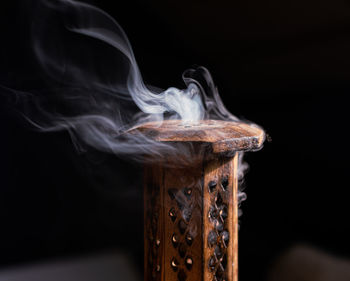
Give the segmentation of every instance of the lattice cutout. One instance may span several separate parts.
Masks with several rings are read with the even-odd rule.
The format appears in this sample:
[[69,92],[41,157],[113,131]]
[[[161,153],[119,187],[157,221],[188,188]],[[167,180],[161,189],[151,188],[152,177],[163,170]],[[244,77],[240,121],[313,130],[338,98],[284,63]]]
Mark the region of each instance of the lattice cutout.
[[227,228],[228,206],[229,202],[225,202],[225,198],[228,198],[226,192],[230,192],[227,189],[229,185],[229,181],[227,176],[222,176],[220,179],[220,185],[215,181],[210,181],[208,184],[208,188],[211,200],[211,206],[209,207],[209,211],[208,216],[212,226],[212,229],[209,233],[207,239],[208,246],[213,249],[213,255],[209,258],[208,265],[209,269],[212,273],[212,281],[223,281],[227,280],[227,274],[226,270],[227,266],[227,250],[229,243],[230,238],[230,234]]
[[178,281],[185,281],[187,278],[187,272],[191,271],[194,261],[192,257],[188,253],[189,248],[193,243],[195,238],[191,234],[189,231],[192,216],[195,206],[193,195],[193,189],[189,187],[185,187],[181,189],[175,189],[173,188],[168,190],[168,194],[173,204],[172,205],[169,210],[169,216],[174,225],[174,229],[179,230],[172,234],[171,241],[173,246],[177,251],[180,261],[174,256],[170,262],[171,266],[174,272],[177,272],[177,277]]

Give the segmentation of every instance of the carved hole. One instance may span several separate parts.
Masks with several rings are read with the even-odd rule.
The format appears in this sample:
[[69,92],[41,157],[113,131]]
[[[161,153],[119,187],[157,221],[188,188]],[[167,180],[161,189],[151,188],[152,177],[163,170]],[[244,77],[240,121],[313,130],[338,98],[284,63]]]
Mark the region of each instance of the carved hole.
[[188,256],[187,256],[185,260],[185,263],[188,270],[192,270],[191,269],[193,265],[193,261],[192,257]]
[[186,237],[186,241],[189,246],[191,246],[193,242],[193,237],[189,234],[187,234]]
[[226,229],[225,231],[223,231],[221,235],[222,239],[222,240],[224,243],[225,247],[227,247],[229,242],[229,233]]
[[176,220],[176,216],[177,217],[175,208],[171,208],[169,212],[169,215],[172,221],[174,222]]
[[176,258],[173,258],[171,261],[171,266],[174,271],[177,271],[178,269],[179,263]]
[[169,189],[168,191],[169,197],[170,195],[171,200],[174,200],[176,196],[177,190],[175,189]]
[[176,234],[173,234],[172,237],[171,241],[172,239],[172,243],[175,248],[178,246],[178,238]]
[[218,193],[215,201],[216,203],[216,205],[219,209],[223,203],[223,201],[222,197],[220,193]]
[[184,257],[186,254],[187,248],[185,244],[181,243],[179,246],[178,251],[181,258],[185,258]]
[[187,227],[186,223],[181,219],[178,224],[178,227],[181,234],[184,234]]
[[184,193],[184,194],[187,198],[188,200],[190,198],[192,193],[192,189],[187,187],[186,188],[185,187],[183,191]]
[[178,280],[181,281],[185,281],[187,278],[187,276],[184,270],[182,269],[181,269],[178,274],[177,277],[178,275]]
[[226,269],[227,263],[227,258],[226,254],[225,254],[222,259],[221,264],[224,270]]
[[214,224],[217,231],[219,232],[223,231],[224,227],[224,225],[222,221],[220,220],[222,219],[218,219],[216,220],[215,220]]
[[210,270],[213,271],[215,270],[216,260],[214,256],[211,256],[209,259],[208,265]]
[[217,234],[216,232],[212,230],[212,231],[209,232],[208,237],[208,243],[210,247],[214,246],[217,242]]
[[217,269],[215,273],[215,278],[216,276],[217,281],[224,281],[224,270],[221,264],[220,264]]
[[192,214],[192,210],[189,208],[185,208],[182,213],[184,219],[188,222],[190,221]]
[[221,185],[222,189],[226,191],[229,183],[228,178],[226,175],[221,181]]
[[215,248],[214,252],[217,259],[220,260],[220,258],[221,258],[223,254],[222,250],[218,244]]
[[212,206],[211,206],[209,210],[209,214],[208,215],[211,220],[213,220],[217,218],[218,217],[218,213],[216,208]]
[[211,194],[215,189],[217,184],[216,181],[210,181],[208,185],[209,191]]
[[226,205],[224,203],[223,206],[219,213],[220,213],[221,218],[224,220],[227,218],[228,214],[228,209]]

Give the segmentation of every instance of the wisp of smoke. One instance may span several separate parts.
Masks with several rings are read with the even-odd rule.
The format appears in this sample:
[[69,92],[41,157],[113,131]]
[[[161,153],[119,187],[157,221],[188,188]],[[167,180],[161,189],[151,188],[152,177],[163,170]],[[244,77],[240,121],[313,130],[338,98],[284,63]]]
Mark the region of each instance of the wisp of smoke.
[[[142,135],[122,134],[128,129],[138,124],[150,121],[161,121],[165,119],[180,119],[184,121],[196,121],[204,119],[239,120],[224,107],[208,70],[202,67],[185,71],[183,77],[186,89],[171,87],[165,90],[161,90],[145,85],[127,36],[117,22],[102,10],[85,3],[67,0],[41,2],[38,11],[39,15],[33,26],[33,41],[35,53],[47,73],[60,84],[60,87],[35,99],[37,109],[41,116],[32,121],[43,131],[68,130],[80,148],[82,143],[103,151],[129,155],[134,158],[144,154],[161,155],[162,150],[172,150],[171,146],[154,141]],[[48,106],[54,105],[54,109]]]
[[[36,9],[38,14],[35,18],[32,29],[34,51],[42,67],[55,83],[55,87],[29,95],[31,101],[35,106],[35,112],[26,113],[26,118],[41,131],[54,131],[67,130],[78,148],[92,147],[98,150],[127,156],[135,160],[142,160],[141,155],[151,154],[161,156],[164,151],[170,152],[174,149],[171,145],[155,141],[141,134],[124,134],[127,130],[139,124],[150,121],[161,121],[165,119],[180,119],[184,122],[194,122],[205,119],[240,121],[225,108],[210,74],[206,68],[200,67],[187,70],[183,73],[184,90],[173,87],[163,90],[144,83],[129,41],[124,31],[114,19],[103,11],[89,4],[71,0],[48,0],[38,2]],[[241,180],[247,165],[243,163],[241,153],[239,176]],[[244,193],[239,195],[241,202],[245,199]]]

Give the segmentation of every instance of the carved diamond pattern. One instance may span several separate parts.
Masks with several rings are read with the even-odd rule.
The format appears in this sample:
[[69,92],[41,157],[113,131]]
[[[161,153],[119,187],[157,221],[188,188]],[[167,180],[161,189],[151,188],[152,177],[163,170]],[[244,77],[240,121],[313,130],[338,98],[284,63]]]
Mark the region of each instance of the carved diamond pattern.
[[227,248],[229,244],[230,235],[226,227],[226,222],[228,215],[228,208],[227,206],[228,202],[225,202],[225,198],[227,198],[224,193],[229,192],[227,190],[229,183],[227,175],[222,177],[221,176],[220,189],[215,181],[210,181],[208,185],[209,192],[211,197],[211,205],[209,209],[208,217],[212,224],[213,229],[209,233],[207,239],[208,246],[213,249],[213,253],[208,262],[208,266],[213,275],[212,280],[215,281],[222,281],[226,280],[227,254]]
[[194,240],[189,230],[189,227],[191,220],[194,207],[193,196],[193,189],[189,187],[185,187],[181,189],[175,189],[173,188],[168,190],[168,194],[170,198],[173,203],[169,210],[169,214],[170,220],[174,223],[175,229],[179,232],[172,234],[172,244],[175,249],[177,249],[178,257],[182,258],[180,263],[174,256],[170,262],[171,266],[176,273],[177,271],[177,279],[180,281],[184,281],[187,279],[187,275],[186,271],[190,271],[192,268],[194,262],[191,256],[188,255],[188,249],[192,244]]

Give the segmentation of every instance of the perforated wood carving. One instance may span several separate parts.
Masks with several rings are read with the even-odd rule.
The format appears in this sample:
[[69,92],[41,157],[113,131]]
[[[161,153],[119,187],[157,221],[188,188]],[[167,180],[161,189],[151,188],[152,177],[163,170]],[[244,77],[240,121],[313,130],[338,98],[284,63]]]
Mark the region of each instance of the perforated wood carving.
[[234,170],[237,157],[219,157],[213,160],[205,161],[192,167],[174,168],[155,166],[148,167],[146,171],[145,206],[146,219],[151,223],[145,223],[146,228],[151,227],[145,231],[145,250],[150,253],[144,257],[151,260],[145,261],[145,280],[184,281],[196,281],[200,280],[221,281],[226,280],[235,281],[237,270],[237,226],[237,216],[236,199],[237,181]]
[[[256,127],[237,122],[224,122],[215,120],[207,120],[193,126],[183,126],[179,120],[171,120],[159,124],[149,123],[135,128],[130,132],[136,134],[141,133],[153,138],[157,141],[169,143],[182,143],[182,147],[186,145],[201,153],[176,157],[165,157],[165,162],[160,162],[146,167],[145,175],[145,229],[144,233],[145,253],[145,280],[178,281],[237,281],[238,271],[238,230],[237,175],[238,151],[260,148],[264,140],[264,132]],[[182,167],[177,161],[189,156],[194,156],[195,160]]]

